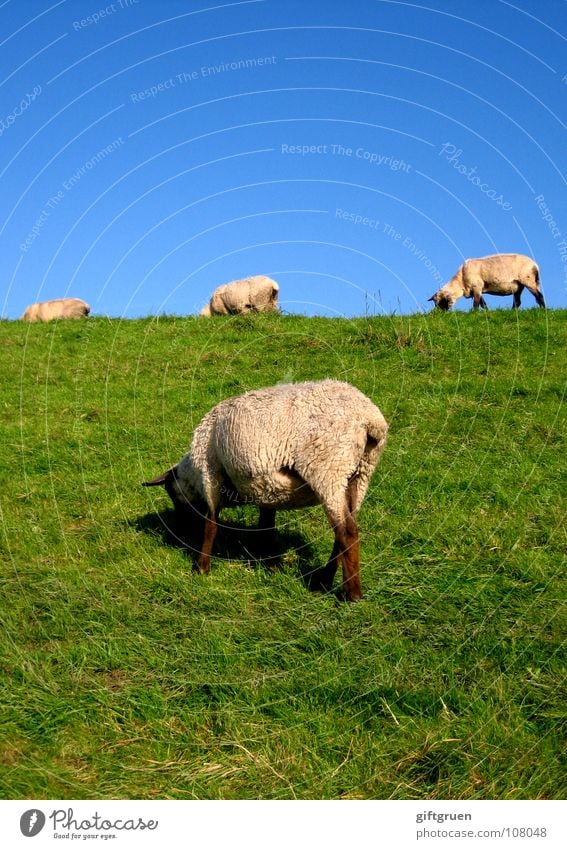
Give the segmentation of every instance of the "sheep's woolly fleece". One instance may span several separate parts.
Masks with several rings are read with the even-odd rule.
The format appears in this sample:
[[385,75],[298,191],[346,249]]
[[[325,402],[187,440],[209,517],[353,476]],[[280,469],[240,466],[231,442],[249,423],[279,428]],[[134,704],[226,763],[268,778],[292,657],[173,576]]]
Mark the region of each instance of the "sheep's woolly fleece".
[[68,318],[81,318],[89,315],[90,310],[90,306],[84,301],[78,298],[62,298],[33,304],[28,306],[20,319],[30,322],[47,322],[55,319]]
[[214,291],[209,302],[201,311],[202,316],[237,314],[252,312],[270,312],[278,310],[278,299],[279,287],[276,281],[266,276],[258,275],[221,285]]
[[194,501],[195,496],[202,498],[214,513],[222,503],[230,503],[231,485],[240,498],[263,508],[289,509],[322,503],[333,523],[344,518],[346,506],[345,496],[348,483],[356,478],[356,503],[350,507],[354,514],[363,501],[372,474],[386,442],[388,426],[382,414],[369,398],[349,384],[332,380],[295,384],[285,384],[253,391],[221,402],[206,415],[195,430],[190,451],[180,462],[176,470],[174,486],[182,500]]

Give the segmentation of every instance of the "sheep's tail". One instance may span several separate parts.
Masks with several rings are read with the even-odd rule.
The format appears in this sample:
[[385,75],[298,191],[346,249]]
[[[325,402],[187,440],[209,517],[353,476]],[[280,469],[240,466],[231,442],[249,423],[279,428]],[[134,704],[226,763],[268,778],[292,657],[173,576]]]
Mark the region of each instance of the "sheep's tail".
[[373,452],[376,450],[381,453],[386,443],[388,432],[388,425],[384,418],[380,416],[369,421],[366,426],[367,438],[366,452]]
[[366,494],[372,474],[385,447],[388,431],[388,426],[384,418],[380,415],[374,415],[367,420],[365,425],[366,439],[355,474],[351,477],[350,482],[352,490],[349,507],[350,511],[354,514],[358,511]]
[[535,283],[535,291],[531,292],[534,296],[539,307],[544,308],[546,306],[544,297],[541,288],[540,282],[539,269],[536,263],[534,263],[533,270],[534,279]]

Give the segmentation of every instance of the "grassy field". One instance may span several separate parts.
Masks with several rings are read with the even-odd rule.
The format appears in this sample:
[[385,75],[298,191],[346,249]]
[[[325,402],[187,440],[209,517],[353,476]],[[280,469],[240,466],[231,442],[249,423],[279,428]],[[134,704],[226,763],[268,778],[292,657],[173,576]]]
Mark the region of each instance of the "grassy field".
[[[218,319],[165,318],[130,321],[99,319],[38,326],[0,321],[2,514],[0,790],[3,798],[286,798],[501,799],[565,797],[567,769],[562,753],[565,725],[564,605],[567,311],[520,310],[350,320],[271,316]],[[249,506],[227,511],[210,577],[191,571],[191,555],[171,531],[173,513],[164,490],[140,488],[140,482],[161,472],[184,454],[197,421],[220,399],[258,386],[330,376],[349,381],[374,398],[390,423],[390,439],[360,514],[363,602],[349,605],[307,590],[301,575],[327,558],[333,539],[320,508],[278,514],[277,565],[255,558],[253,526],[258,514]]]

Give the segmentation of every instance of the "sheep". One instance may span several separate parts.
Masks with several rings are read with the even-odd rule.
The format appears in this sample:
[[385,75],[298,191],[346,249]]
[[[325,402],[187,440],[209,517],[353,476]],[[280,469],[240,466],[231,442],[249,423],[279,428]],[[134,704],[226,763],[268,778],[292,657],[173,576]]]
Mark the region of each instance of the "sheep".
[[327,379],[317,382],[283,384],[252,391],[220,402],[202,420],[195,430],[190,450],[178,463],[156,478],[145,482],[144,486],[164,486],[176,508],[187,515],[191,508],[206,512],[204,536],[196,566],[201,573],[208,573],[220,509],[229,504],[252,503],[260,508],[260,530],[274,530],[276,510],[296,509],[321,504],[334,531],[334,544],[327,564],[314,572],[310,583],[312,588],[330,592],[338,564],[342,561],[343,595],[349,602],[362,598],[359,571],[359,539],[356,516],[365,496],[371,477],[386,443],[388,425],[381,412],[371,400],[350,384]]
[[266,276],[259,275],[238,280],[219,286],[213,293],[209,302],[201,311],[200,315],[205,316],[249,313],[254,312],[271,312],[278,311],[278,298],[279,288],[278,283]]
[[90,306],[84,301],[78,298],[62,298],[33,304],[28,306],[21,317],[21,320],[31,322],[47,322],[55,319],[68,318],[78,319],[87,316],[90,312]]
[[459,268],[454,276],[429,299],[440,309],[449,310],[459,297],[473,298],[473,309],[480,307],[488,309],[482,294],[506,295],[513,294],[513,308],[520,308],[522,289],[527,288],[534,296],[538,305],[543,308],[545,303],[540,287],[538,264],[530,257],[518,254],[497,254],[476,259],[468,259]]

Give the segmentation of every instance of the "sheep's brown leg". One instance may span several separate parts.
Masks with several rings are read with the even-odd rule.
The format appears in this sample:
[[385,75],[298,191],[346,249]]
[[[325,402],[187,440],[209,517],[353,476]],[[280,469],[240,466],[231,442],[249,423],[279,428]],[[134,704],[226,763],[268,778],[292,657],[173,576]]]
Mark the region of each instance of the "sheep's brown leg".
[[335,535],[335,539],[330,558],[326,566],[316,572],[313,577],[317,587],[330,592],[339,561],[342,561],[343,584],[342,589],[344,598],[349,601],[359,600],[362,596],[359,572],[359,539],[358,530],[354,514],[357,500],[357,482],[356,478],[349,482],[345,495],[344,505],[339,515],[330,511],[326,511]]
[[517,290],[513,295],[513,309],[519,309],[521,305],[521,295],[524,287],[516,281],[518,286]]
[[343,590],[345,599],[349,601],[356,601],[362,598],[360,582],[359,555],[359,538],[357,525],[353,516],[349,515],[344,523],[336,527],[336,536],[342,551],[343,575]]
[[211,555],[215,538],[218,530],[217,517],[216,513],[209,512],[205,520],[204,535],[201,551],[198,558],[197,565],[198,571],[204,574],[209,573],[210,567]]
[[346,523],[346,547],[343,554],[343,581],[345,585],[345,595],[348,600],[359,600],[362,596],[360,584],[359,543],[358,529],[355,517],[357,502],[357,479],[353,477],[348,484],[346,497],[349,514]]

